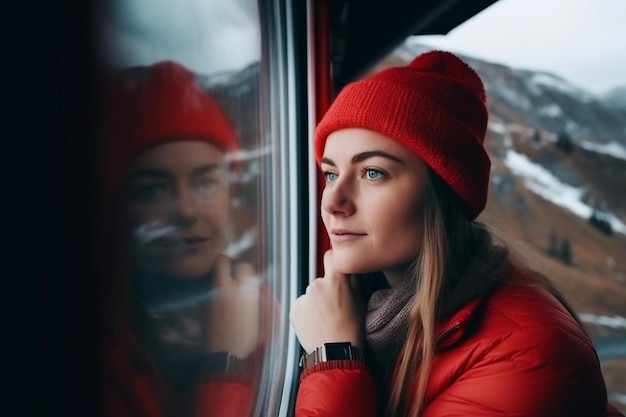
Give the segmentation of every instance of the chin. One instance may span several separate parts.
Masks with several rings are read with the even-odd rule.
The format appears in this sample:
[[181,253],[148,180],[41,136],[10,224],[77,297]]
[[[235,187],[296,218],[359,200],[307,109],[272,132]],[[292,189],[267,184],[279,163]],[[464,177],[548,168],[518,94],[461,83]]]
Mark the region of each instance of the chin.
[[157,267],[155,265],[154,271],[175,280],[188,281],[202,278],[207,276],[213,270],[213,265],[209,265],[205,263],[201,264],[187,263],[176,263],[167,265],[162,264]]
[[182,280],[193,280],[202,278],[207,276],[211,272],[212,268],[205,266],[203,267],[180,267],[173,270],[171,275],[177,279]]
[[334,253],[333,259],[334,267],[337,272],[348,275],[357,274],[368,273],[373,271],[371,267],[361,258],[356,259],[350,256],[338,256]]

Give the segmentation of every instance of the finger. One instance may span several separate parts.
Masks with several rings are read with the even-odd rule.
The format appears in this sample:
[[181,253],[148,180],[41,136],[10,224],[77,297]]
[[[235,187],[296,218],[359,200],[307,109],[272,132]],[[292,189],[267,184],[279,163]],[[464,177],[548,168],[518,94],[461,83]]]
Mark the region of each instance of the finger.
[[332,249],[325,251],[323,258],[324,274],[325,276],[331,273],[332,269],[333,258],[332,257]]
[[238,263],[235,267],[235,279],[238,284],[240,288],[258,293],[263,284],[261,276],[254,269],[251,264],[247,263]]
[[345,279],[349,277],[349,275],[341,273],[336,271],[334,265],[333,253],[332,249],[327,251],[324,255],[323,261],[324,265],[324,278],[337,279]]
[[313,279],[306,288],[305,290],[305,294],[307,294],[316,289],[314,288],[319,288],[320,285],[323,285],[323,280],[324,278],[319,277],[314,279]]
[[221,287],[229,285],[233,281],[232,273],[232,269],[231,260],[227,257],[222,255],[218,258],[216,266],[214,281],[216,287]]
[[305,291],[306,294],[310,293],[315,285],[316,281],[323,279],[324,278],[317,278],[313,280],[312,280],[306,288]]
[[237,280],[242,282],[247,281],[256,277],[256,272],[250,263],[243,262],[239,262],[234,265],[234,273],[233,277]]

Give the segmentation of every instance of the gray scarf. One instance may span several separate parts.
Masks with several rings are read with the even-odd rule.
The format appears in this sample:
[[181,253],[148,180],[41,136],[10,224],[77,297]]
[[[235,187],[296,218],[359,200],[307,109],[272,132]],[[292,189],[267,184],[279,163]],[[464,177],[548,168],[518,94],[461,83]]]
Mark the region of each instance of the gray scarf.
[[[409,313],[414,303],[416,287],[415,279],[406,279],[397,287],[380,289],[372,293],[368,303],[365,321],[366,343],[366,355],[367,361],[379,385],[383,384],[389,372],[393,367],[407,336]],[[481,225],[475,223],[473,244],[474,252],[466,267],[456,279],[450,279],[445,288],[438,316],[439,321],[451,315],[472,299],[496,287],[503,279],[503,272],[506,265],[507,251],[504,247],[494,246],[489,232]]]

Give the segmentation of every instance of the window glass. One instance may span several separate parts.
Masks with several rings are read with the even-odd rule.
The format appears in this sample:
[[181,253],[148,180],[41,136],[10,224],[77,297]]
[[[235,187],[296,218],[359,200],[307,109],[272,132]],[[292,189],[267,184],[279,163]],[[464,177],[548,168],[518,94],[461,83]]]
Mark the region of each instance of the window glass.
[[101,362],[101,400],[105,415],[221,416],[226,415],[257,415],[271,383],[280,384],[280,366],[272,369],[273,381],[268,381],[268,358],[282,354],[286,336],[286,319],[285,284],[276,273],[277,250],[281,240],[274,210],[276,188],[268,173],[277,174],[271,155],[271,135],[264,131],[263,112],[268,107],[260,90],[261,69],[266,62],[261,54],[261,27],[256,2],[247,0],[176,1],[156,0],[100,1],[95,18],[97,33],[99,172],[97,215],[98,241],[97,260],[99,297]]

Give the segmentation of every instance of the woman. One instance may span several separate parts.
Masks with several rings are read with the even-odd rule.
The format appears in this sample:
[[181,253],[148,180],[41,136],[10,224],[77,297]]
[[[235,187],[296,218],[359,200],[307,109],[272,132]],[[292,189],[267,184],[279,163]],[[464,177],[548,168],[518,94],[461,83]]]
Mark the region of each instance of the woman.
[[102,180],[103,189],[100,256],[102,305],[103,387],[102,409],[105,416],[227,416],[248,417],[251,412],[263,351],[262,287],[252,265],[232,260],[224,254],[232,240],[231,184],[238,168],[232,156],[239,148],[238,136],[217,102],[198,87],[193,73],[177,63],[168,61],[126,71],[106,83],[103,109]]
[[333,248],[324,255],[324,277],[314,280],[292,308],[291,320],[303,349],[301,382],[296,403],[296,416],[534,416],[603,416],[620,414],[609,406],[598,360],[590,339],[564,300],[544,277],[514,260],[503,247],[495,246],[487,229],[475,220],[485,206],[491,162],[483,146],[487,123],[486,97],[481,80],[469,66],[451,53],[435,51],[419,56],[407,66],[388,69],[345,87],[322,119],[315,133],[315,156],[327,182],[321,198],[321,215]]

